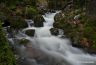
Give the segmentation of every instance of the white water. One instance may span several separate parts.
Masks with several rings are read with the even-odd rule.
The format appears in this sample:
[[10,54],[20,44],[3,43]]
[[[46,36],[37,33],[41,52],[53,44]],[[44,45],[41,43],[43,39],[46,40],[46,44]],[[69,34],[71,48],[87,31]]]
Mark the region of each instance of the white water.
[[56,13],[48,13],[44,15],[43,16],[46,22],[44,22],[44,27],[39,28],[33,27],[32,27],[29,25],[30,26],[22,31],[25,31],[29,29],[35,29],[35,36],[33,37],[26,36],[26,38],[30,40],[32,43],[31,43],[35,48],[35,49],[37,48],[43,52],[50,57],[52,57],[57,61],[55,62],[61,63],[56,65],[96,65],[96,57],[95,55],[93,56],[85,53],[81,50],[74,47],[72,47],[70,43],[71,43],[67,38],[65,39],[60,38],[56,36],[52,36],[49,30],[49,29],[53,27],[54,19],[54,17]]
[[56,13],[59,13],[59,11],[55,13],[47,13],[44,15],[43,16],[46,21],[45,23],[44,21],[44,28],[45,26],[52,27],[53,27],[54,19],[54,15],[55,17]]

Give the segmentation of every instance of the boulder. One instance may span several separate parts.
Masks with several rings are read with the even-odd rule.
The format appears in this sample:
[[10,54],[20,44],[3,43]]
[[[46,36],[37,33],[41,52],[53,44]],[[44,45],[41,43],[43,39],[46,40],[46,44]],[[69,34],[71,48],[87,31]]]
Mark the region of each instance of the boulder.
[[54,18],[56,22],[57,22],[63,19],[65,16],[63,12],[59,12],[61,13],[57,13]]
[[25,33],[26,34],[29,36],[33,37],[35,33],[35,30],[33,29],[29,29],[31,30],[26,30]]
[[65,17],[65,14],[62,12],[58,13],[57,13],[54,18],[55,22],[54,21],[53,26],[57,28],[61,28],[62,27],[62,23],[66,21],[64,21]]
[[19,42],[20,45],[27,45],[29,42],[29,40],[24,38],[22,39],[20,39]]
[[34,26],[37,27],[43,27],[43,22],[45,21],[42,15],[39,14],[35,16],[34,19]]
[[51,28],[50,30],[51,34],[56,36],[59,35],[59,30],[56,28]]

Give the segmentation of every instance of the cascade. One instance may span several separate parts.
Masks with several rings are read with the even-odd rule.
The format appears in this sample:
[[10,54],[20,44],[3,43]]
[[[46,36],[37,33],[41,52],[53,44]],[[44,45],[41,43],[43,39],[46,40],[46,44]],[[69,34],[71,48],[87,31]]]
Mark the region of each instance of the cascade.
[[[58,13],[60,12],[55,12],[57,13],[47,13],[44,15],[43,16],[45,20],[44,25],[44,27],[37,28],[30,25],[30,23],[28,23],[29,27],[22,30],[25,31],[31,29],[35,29],[35,33],[34,37],[27,36],[25,33],[21,32],[20,31],[19,35],[16,35],[16,38],[20,39],[21,38],[25,38],[29,40],[30,40],[30,44],[26,47],[23,46],[19,47],[19,49],[21,53],[20,53],[22,57],[25,57],[27,62],[30,64],[28,65],[96,65],[96,57],[95,55],[91,55],[87,53],[83,53],[85,52],[80,49],[74,47],[73,48],[69,39],[65,38],[64,39],[59,37],[60,36],[55,36],[51,35],[50,31],[48,30],[51,29],[53,26],[54,20],[54,16]],[[26,21],[31,21],[29,20],[28,20]],[[33,23],[33,22],[34,21],[30,22]],[[39,57],[39,59],[36,58]]]

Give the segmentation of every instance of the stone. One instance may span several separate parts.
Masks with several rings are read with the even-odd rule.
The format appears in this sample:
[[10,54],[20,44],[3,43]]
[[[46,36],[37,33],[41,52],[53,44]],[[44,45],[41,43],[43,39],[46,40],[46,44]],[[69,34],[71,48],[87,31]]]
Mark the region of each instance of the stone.
[[57,13],[54,18],[56,22],[57,22],[63,19],[65,16],[63,12],[59,12],[61,13]]
[[34,37],[35,31],[34,29],[29,29],[31,30],[26,30],[25,33],[26,34],[29,36]]
[[51,34],[56,36],[59,35],[59,30],[56,28],[51,28],[50,30]]
[[27,45],[29,42],[29,40],[24,38],[20,40],[19,39],[19,44],[22,45]]
[[55,28],[59,28],[62,29],[63,25],[61,24],[65,23],[65,14],[62,12],[58,13],[57,13],[54,18],[55,22],[54,21],[53,25]]
[[34,19],[34,26],[37,27],[43,27],[43,22],[45,21],[42,15],[39,14],[35,16]]

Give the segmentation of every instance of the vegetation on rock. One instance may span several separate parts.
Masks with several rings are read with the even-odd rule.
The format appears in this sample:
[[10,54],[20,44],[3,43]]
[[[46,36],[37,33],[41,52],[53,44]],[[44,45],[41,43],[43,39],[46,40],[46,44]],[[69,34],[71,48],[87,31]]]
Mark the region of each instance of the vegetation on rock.
[[43,17],[43,16],[38,14],[36,17],[35,15],[33,21],[34,19],[34,26],[37,27],[43,27],[43,22],[45,22],[44,18]]
[[29,40],[23,38],[23,40],[22,38],[19,42],[20,45],[27,45],[29,42]]

